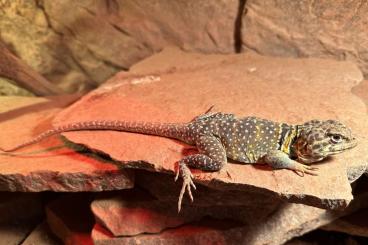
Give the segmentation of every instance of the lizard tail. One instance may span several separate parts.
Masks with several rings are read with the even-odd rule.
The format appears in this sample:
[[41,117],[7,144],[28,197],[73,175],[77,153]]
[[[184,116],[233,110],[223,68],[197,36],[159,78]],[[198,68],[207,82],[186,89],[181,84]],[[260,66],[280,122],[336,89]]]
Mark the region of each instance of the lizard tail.
[[108,130],[129,132],[147,134],[161,136],[169,138],[182,139],[185,137],[186,128],[186,124],[168,123],[160,123],[138,122],[114,121],[97,120],[95,121],[90,121],[73,123],[57,127],[46,131],[40,134],[31,140],[28,141],[9,149],[4,149],[0,148],[1,151],[6,152],[13,152],[17,150],[25,147],[39,142],[51,136],[65,132],[75,131],[98,130]]

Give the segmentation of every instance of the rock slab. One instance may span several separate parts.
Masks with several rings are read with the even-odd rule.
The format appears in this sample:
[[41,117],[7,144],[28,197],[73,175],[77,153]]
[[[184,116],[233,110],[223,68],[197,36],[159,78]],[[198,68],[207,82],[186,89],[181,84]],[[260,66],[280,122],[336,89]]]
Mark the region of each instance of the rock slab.
[[[168,227],[159,231],[156,227],[156,233],[144,233],[133,235],[127,235],[127,229],[140,229],[140,231],[148,231],[152,222],[161,225],[165,225],[165,218],[174,216],[170,211],[176,206],[176,202],[171,202],[172,206],[167,206],[170,202],[166,201],[167,210],[158,217],[156,212],[155,205],[159,201],[153,200],[147,193],[138,201],[128,197],[125,192],[132,190],[126,190],[106,196],[101,196],[92,203],[92,211],[98,220],[91,234],[95,243],[103,244],[128,243],[149,243],[171,244],[182,241],[195,243],[216,242],[220,244],[279,245],[295,237],[299,237],[322,226],[330,227],[334,224],[340,224],[341,220],[350,219],[351,216],[343,217],[359,210],[356,214],[361,214],[367,206],[367,183],[362,177],[354,185],[354,199],[350,204],[348,208],[341,212],[331,211],[300,204],[294,204],[282,202],[270,212],[266,213],[262,210],[266,204],[260,204],[261,200],[254,200],[254,205],[259,204],[257,208],[251,209],[247,206],[224,206],[207,199],[207,206],[200,207],[184,206],[181,213],[176,217],[188,222],[190,217],[197,216],[200,221],[187,223],[174,227]],[[142,183],[141,177],[157,186],[152,176],[156,176],[164,185],[168,184],[167,179],[157,173],[143,174],[137,173],[137,185]],[[208,217],[212,217],[216,224],[228,225],[232,219],[234,225],[237,221],[242,223],[224,231],[219,225],[208,225]],[[344,231],[364,231],[366,226],[362,225],[358,230],[358,222],[354,226]],[[128,206],[139,211],[128,213]],[[213,190],[206,190],[206,193],[216,192],[217,196],[221,194]],[[139,222],[130,222],[133,216]],[[361,224],[363,224],[365,216],[361,216]],[[201,201],[201,195],[195,199]],[[148,220],[151,218],[157,218],[160,220]],[[146,228],[142,222],[148,224]],[[214,238],[210,241],[209,235]]]
[[[134,176],[132,172],[120,169],[117,165],[112,162],[91,157],[87,155],[77,152],[73,149],[66,147],[60,137],[52,137],[44,141],[21,150],[13,154],[0,154],[0,191],[12,191],[35,192],[51,190],[54,191],[97,191],[132,188],[134,184]],[[4,148],[9,148],[25,141],[32,139],[37,135],[51,128],[51,122],[53,117],[65,107],[69,103],[71,98],[67,96],[61,96],[47,99],[43,98],[11,97],[0,97],[0,130],[2,134],[0,138],[0,146]]]
[[[352,199],[350,184],[346,176],[350,165],[366,164],[367,146],[365,136],[368,132],[366,109],[361,100],[351,93],[351,88],[362,80],[362,74],[355,64],[350,63],[316,59],[292,59],[264,57],[250,54],[234,55],[205,55],[186,53],[173,49],[169,49],[142,62],[133,67],[130,73],[123,72],[110,79],[105,85],[89,94],[57,116],[54,125],[91,120],[112,120],[174,122],[187,122],[206,111],[210,106],[215,105],[215,110],[235,114],[239,116],[256,116],[291,123],[299,123],[316,118],[321,119],[338,119],[351,127],[360,140],[359,147],[318,164],[319,176],[306,176],[302,179],[290,170],[273,170],[255,165],[228,164],[223,171],[212,173],[194,171],[195,181],[215,189],[251,191],[280,197],[284,200],[332,209],[345,208]],[[109,131],[73,132],[63,134],[71,141],[108,154],[112,159],[119,161],[122,167],[139,168],[162,172],[173,173],[175,169],[175,163],[184,156],[188,146],[170,139],[151,136]],[[335,96],[326,96],[326,91],[330,91]]]
[[93,212],[98,223],[105,227],[116,236],[131,236],[144,233],[159,233],[163,230],[169,228],[176,227],[194,220],[202,218],[190,210],[185,211],[178,215],[176,205],[173,203],[169,203],[156,200],[147,193],[142,191],[135,190],[109,194],[111,195],[102,195],[98,199],[93,201],[91,205],[92,212]]

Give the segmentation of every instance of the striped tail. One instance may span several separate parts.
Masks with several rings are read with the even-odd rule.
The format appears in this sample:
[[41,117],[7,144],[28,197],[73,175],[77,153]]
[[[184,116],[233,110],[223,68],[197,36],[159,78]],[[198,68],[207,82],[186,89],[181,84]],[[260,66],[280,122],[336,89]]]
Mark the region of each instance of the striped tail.
[[73,123],[51,129],[40,134],[31,140],[18,145],[10,149],[4,149],[0,148],[1,151],[6,152],[13,152],[17,150],[25,147],[39,142],[53,135],[59,134],[65,132],[75,131],[98,130],[105,130],[120,131],[137,133],[146,134],[178,139],[184,141],[185,141],[187,129],[186,124],[172,123],[161,123],[139,122],[113,121],[98,120],[94,121],[90,121]]

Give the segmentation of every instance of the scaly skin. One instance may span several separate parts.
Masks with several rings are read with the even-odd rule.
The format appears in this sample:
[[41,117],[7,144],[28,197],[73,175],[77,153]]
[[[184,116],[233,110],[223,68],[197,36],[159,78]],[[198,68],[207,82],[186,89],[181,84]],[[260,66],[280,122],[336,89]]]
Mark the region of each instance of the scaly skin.
[[70,124],[49,130],[30,141],[8,150],[1,150],[7,152],[11,152],[40,141],[52,135],[70,131],[95,130],[109,130],[130,132],[155,135],[176,139],[197,147],[199,153],[187,156],[179,161],[179,167],[175,179],[176,181],[180,174],[183,179],[183,183],[178,202],[178,211],[180,212],[183,195],[186,191],[193,202],[191,188],[196,188],[189,167],[197,168],[206,171],[219,171],[227,162],[227,158],[246,163],[268,164],[275,169],[290,169],[303,176],[304,174],[317,175],[317,168],[306,165],[311,163],[320,161],[328,156],[343,152],[356,146],[356,140],[352,135],[351,130],[338,121],[332,120],[323,121],[313,120],[300,125],[291,125],[254,117],[236,118],[234,114],[214,113],[206,113],[185,124],[178,124],[114,121],[97,121],[83,122]]

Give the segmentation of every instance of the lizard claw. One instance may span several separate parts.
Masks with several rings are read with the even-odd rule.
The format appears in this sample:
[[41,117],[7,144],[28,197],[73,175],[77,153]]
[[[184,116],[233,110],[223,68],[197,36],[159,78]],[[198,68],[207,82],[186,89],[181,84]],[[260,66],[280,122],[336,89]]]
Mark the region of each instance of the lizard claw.
[[227,173],[228,178],[232,179],[232,177],[230,173],[228,173],[230,172],[226,170],[226,175]]
[[176,175],[174,181],[176,182],[178,180],[180,171],[180,167],[179,165],[176,171]]
[[192,179],[193,177],[192,173],[191,173],[189,168],[184,164],[180,164],[180,170],[179,170],[175,179],[176,180],[179,175],[179,171],[181,171],[181,175],[183,179],[183,184],[179,195],[178,204],[178,214],[181,210],[181,208],[182,200],[185,192],[186,190],[188,194],[192,202],[193,202],[194,199],[191,190],[191,186],[195,191],[196,189],[196,187]]

